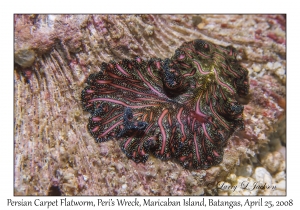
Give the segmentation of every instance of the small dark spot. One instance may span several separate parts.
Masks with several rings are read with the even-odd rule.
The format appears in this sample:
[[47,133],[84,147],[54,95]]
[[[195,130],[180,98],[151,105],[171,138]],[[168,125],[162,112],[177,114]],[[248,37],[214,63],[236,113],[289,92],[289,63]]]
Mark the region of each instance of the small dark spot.
[[201,16],[193,16],[192,18],[193,26],[195,27],[202,22],[202,20]]
[[59,186],[55,186],[53,185],[49,188],[48,195],[49,196],[61,196],[61,194],[62,194],[60,189]]

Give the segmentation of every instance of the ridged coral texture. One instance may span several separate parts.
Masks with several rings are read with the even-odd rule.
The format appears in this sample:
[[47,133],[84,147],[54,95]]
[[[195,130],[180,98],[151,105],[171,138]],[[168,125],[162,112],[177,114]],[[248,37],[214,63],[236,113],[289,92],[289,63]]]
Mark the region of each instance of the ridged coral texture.
[[[281,195],[285,194],[285,103],[285,15],[147,15],[15,15],[14,21],[15,33],[15,47],[14,86],[15,91],[14,134],[14,166],[15,170],[14,189],[15,195],[217,195],[227,195],[246,194],[251,191],[234,191],[218,189],[217,184],[221,179],[229,185],[234,185],[245,179],[256,181],[262,176],[269,178],[263,181],[280,187],[273,191],[258,190],[252,193],[258,194]],[[125,139],[121,148],[115,140],[98,143],[94,138],[101,136],[100,125],[91,123],[100,119],[100,113],[106,110],[105,104],[93,103],[94,118],[89,118],[89,102],[82,108],[82,90],[94,97],[94,99],[83,98],[89,101],[98,101],[91,87],[95,82],[106,92],[113,91],[118,92],[116,85],[129,92],[120,94],[129,100],[121,103],[131,104],[129,108],[124,107],[114,114],[127,122],[112,134],[126,138],[133,133],[144,130],[153,123],[155,127],[165,131],[165,137],[172,135],[172,129],[166,127],[170,123],[175,125],[178,138],[184,137],[180,130],[184,128],[187,136],[195,146],[189,147],[178,143],[172,148],[163,134],[158,134],[160,153],[155,154],[156,145],[148,140],[149,156],[147,150],[142,151],[132,142]],[[240,66],[248,72],[249,96],[243,93],[242,83],[225,77],[221,72],[221,56],[217,61],[215,77],[207,78],[199,75],[207,70],[201,62],[192,56],[191,60],[182,66],[179,60],[188,55],[184,49],[177,59],[175,51],[184,43],[197,45],[194,40],[203,40],[198,49],[204,46],[223,49],[236,49],[236,58]],[[185,128],[185,123],[193,124],[192,118],[198,119],[193,128],[198,128],[199,135],[203,136],[207,145],[211,134],[208,133],[209,127],[201,127],[204,122],[210,121],[223,130],[218,136],[232,137],[220,148],[209,144],[211,155],[206,155],[202,146],[194,141],[194,130]],[[234,105],[245,104],[243,114],[241,109],[229,109],[238,112],[234,116],[244,121],[244,130],[226,133],[226,126],[234,121],[214,102],[222,100],[222,94],[229,95],[232,88],[240,93],[231,98]],[[192,105],[196,107],[199,97],[189,98],[188,94],[201,94],[201,92],[186,92],[185,85],[175,86],[185,80],[196,89],[212,80],[216,86],[205,89],[210,94],[207,106],[202,114],[184,111]],[[162,88],[167,89],[166,93],[159,90],[151,79],[142,79],[148,77],[146,64],[141,68],[135,68],[135,73],[127,73],[128,68],[141,62],[148,62],[152,58],[162,59],[155,63],[164,67]],[[102,84],[104,80],[113,78],[99,74],[104,70],[111,72],[109,64],[121,71],[128,74],[123,83],[114,78],[114,87]],[[135,106],[149,104],[154,105],[156,100],[161,100],[167,110],[159,107],[154,121],[150,121],[151,109],[138,118],[138,111]],[[138,104],[133,101],[138,99],[130,96],[130,90],[149,90],[158,92],[155,96],[144,96],[144,101],[152,100]],[[189,65],[196,66],[196,77],[189,76]],[[176,74],[178,66],[187,70],[182,75]],[[106,100],[108,106],[118,96],[115,96]],[[158,93],[165,94],[165,98],[157,98]],[[172,154],[171,149],[185,152]],[[183,115],[192,115],[189,122]],[[168,158],[168,151],[177,161]],[[166,102],[177,97],[177,102]],[[177,114],[168,116],[173,109]],[[153,131],[146,139],[155,136]],[[214,162],[218,155],[223,158]],[[86,87],[85,81],[89,82],[90,88]],[[162,146],[167,146],[167,150],[162,151]],[[163,156],[163,161],[154,157]],[[224,68],[230,65],[224,61]],[[233,75],[239,75],[234,68]],[[233,128],[241,124],[233,123]],[[113,120],[107,124],[118,122]],[[271,164],[274,158],[276,164]],[[103,62],[109,65],[103,66]],[[198,79],[204,82],[198,83]]]

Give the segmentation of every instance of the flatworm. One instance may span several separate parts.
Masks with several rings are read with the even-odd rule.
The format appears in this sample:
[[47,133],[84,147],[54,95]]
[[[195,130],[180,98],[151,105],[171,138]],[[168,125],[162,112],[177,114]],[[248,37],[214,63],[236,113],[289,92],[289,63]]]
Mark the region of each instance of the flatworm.
[[119,141],[122,150],[126,156],[136,162],[146,162],[150,153],[163,160],[176,159],[184,168],[193,169],[206,169],[221,162],[223,158],[224,148],[230,136],[238,129],[243,129],[244,125],[242,116],[244,107],[235,98],[245,96],[249,93],[248,71],[239,64],[236,58],[237,52],[232,46],[224,47],[206,41],[197,39],[193,41],[185,43],[177,49],[172,57],[167,59],[153,58],[146,61],[138,57],[133,60],[125,59],[119,62],[111,61],[107,63],[102,63],[100,72],[90,75],[87,80],[87,85],[82,92],[82,103],[83,109],[91,114],[88,125],[88,130],[98,143],[111,140]]

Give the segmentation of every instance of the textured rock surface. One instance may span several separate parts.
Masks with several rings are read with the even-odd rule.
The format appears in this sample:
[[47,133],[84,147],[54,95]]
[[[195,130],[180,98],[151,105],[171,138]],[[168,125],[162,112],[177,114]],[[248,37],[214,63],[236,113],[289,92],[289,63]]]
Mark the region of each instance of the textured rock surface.
[[[285,119],[285,17],[280,15],[120,15],[75,15],[15,15],[15,117],[15,177],[14,190],[16,195],[44,195],[60,193],[64,195],[188,195],[211,194],[267,194],[278,195],[285,194]],[[223,163],[207,170],[199,170],[185,171],[178,163],[158,160],[151,156],[146,164],[137,164],[127,158],[113,140],[98,145],[89,134],[86,127],[88,113],[82,112],[80,96],[84,81],[90,73],[98,72],[101,63],[124,58],[133,59],[137,54],[144,58],[153,57],[167,58],[184,42],[198,38],[207,40],[216,44],[231,45],[238,49],[240,62],[250,71],[250,97],[244,111],[245,131],[236,132],[225,148]],[[220,191],[217,187],[217,182],[224,181],[232,185],[236,185],[246,179],[255,181],[260,167],[266,171],[263,181],[277,185],[277,190],[260,190],[245,193],[242,189],[233,193]],[[274,165],[269,163],[275,158],[278,164]]]

